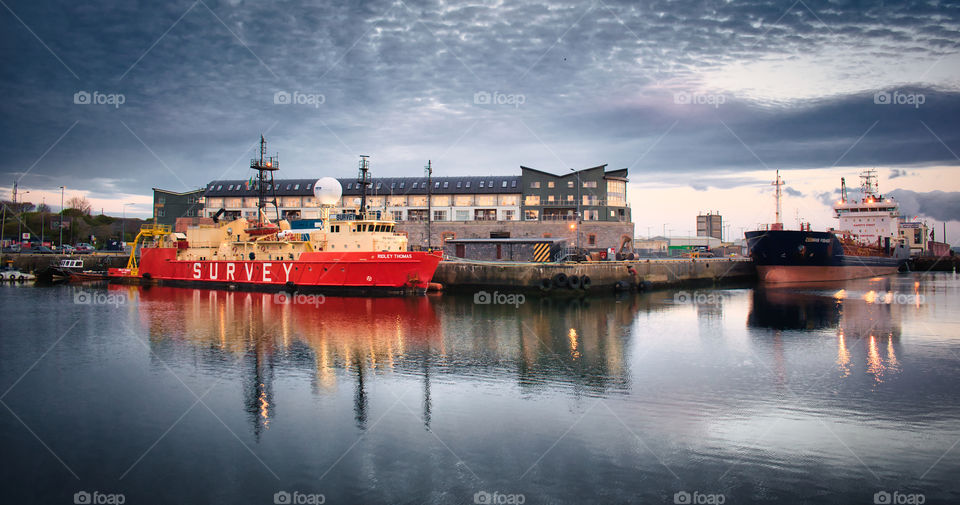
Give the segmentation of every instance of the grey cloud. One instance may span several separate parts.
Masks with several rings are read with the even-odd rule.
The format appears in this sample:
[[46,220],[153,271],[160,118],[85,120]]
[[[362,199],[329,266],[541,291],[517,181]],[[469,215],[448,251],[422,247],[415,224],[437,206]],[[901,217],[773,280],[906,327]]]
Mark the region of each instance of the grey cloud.
[[960,221],[960,192],[946,192],[942,191],[918,192],[907,190],[897,189],[888,193],[900,203],[902,214],[906,216],[922,215],[940,221]]

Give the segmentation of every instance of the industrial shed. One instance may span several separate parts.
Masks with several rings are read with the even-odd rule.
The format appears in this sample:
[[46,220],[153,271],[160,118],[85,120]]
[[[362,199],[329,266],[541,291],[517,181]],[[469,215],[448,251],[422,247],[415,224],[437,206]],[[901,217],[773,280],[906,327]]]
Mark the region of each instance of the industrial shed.
[[568,240],[564,238],[471,238],[469,239],[449,239],[445,241],[444,252],[448,257],[492,261],[543,262],[554,262],[563,249],[567,247]]

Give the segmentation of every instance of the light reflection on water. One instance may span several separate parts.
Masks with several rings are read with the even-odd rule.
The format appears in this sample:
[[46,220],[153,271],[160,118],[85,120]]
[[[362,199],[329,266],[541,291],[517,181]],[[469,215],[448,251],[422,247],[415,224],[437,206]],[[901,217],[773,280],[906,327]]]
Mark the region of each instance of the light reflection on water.
[[[725,494],[728,503],[779,499],[869,503],[877,490],[924,492],[928,500],[960,498],[955,480],[960,454],[948,450],[959,439],[957,382],[960,377],[960,342],[957,338],[958,281],[951,274],[932,277],[907,276],[791,289],[741,289],[694,291],[685,299],[672,292],[572,300],[528,298],[524,305],[476,305],[472,296],[433,296],[417,298],[326,298],[321,305],[278,304],[272,294],[165,288],[109,287],[127,301],[118,307],[71,304],[77,288],[2,288],[0,296],[9,316],[0,321],[0,376],[12,414],[2,418],[2,443],[20,464],[2,469],[4,487],[17,489],[16,495],[69,503],[73,493],[86,487],[127,492],[128,501],[272,503],[273,492],[284,489],[324,493],[328,503],[383,502],[471,503],[478,490],[524,493],[528,503],[671,502],[678,491]],[[894,293],[924,294],[924,303],[904,304]],[[46,317],[36,317],[35,307],[57,307]],[[76,327],[57,343],[64,330],[76,321]],[[82,478],[78,484],[64,466]]]

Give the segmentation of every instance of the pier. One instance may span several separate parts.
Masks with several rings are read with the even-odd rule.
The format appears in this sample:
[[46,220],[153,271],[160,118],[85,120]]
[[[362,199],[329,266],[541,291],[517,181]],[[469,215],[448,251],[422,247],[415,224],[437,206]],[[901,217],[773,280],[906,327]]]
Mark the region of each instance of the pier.
[[[555,285],[556,277],[561,274],[567,278],[574,276],[582,283],[584,278],[589,278],[588,290],[615,289],[619,283],[635,284],[656,288],[691,284],[714,283],[751,280],[756,276],[752,261],[747,258],[726,258],[678,259],[658,258],[627,261],[617,261],[549,263],[493,262],[482,261],[452,260],[441,262],[434,276],[433,280],[452,290],[467,288],[491,288],[525,290],[562,289]],[[635,277],[629,270],[630,266],[636,273]]]

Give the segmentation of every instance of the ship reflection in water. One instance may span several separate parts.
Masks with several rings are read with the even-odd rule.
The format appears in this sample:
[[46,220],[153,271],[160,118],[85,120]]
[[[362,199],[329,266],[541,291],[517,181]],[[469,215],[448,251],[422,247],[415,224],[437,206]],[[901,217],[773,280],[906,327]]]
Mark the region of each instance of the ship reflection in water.
[[[207,367],[214,368],[232,360],[245,369],[246,408],[257,435],[268,428],[273,410],[283,407],[274,395],[272,384],[277,366],[311,373],[314,394],[332,393],[343,387],[352,387],[356,425],[362,429],[368,427],[369,375],[391,373],[422,379],[422,420],[429,427],[431,416],[431,381],[455,379],[498,382],[509,376],[524,395],[556,386],[575,395],[600,395],[628,389],[628,372],[624,357],[626,342],[621,329],[630,325],[637,310],[636,301],[618,303],[616,299],[559,301],[544,299],[518,305],[476,305],[471,298],[394,297],[352,298],[305,295],[292,297],[277,294],[157,287],[144,290],[112,285],[138,299],[138,317],[150,336],[150,344],[155,355],[163,361],[184,359],[170,354],[182,352],[184,342]],[[608,315],[600,320],[592,316],[596,310]]]

